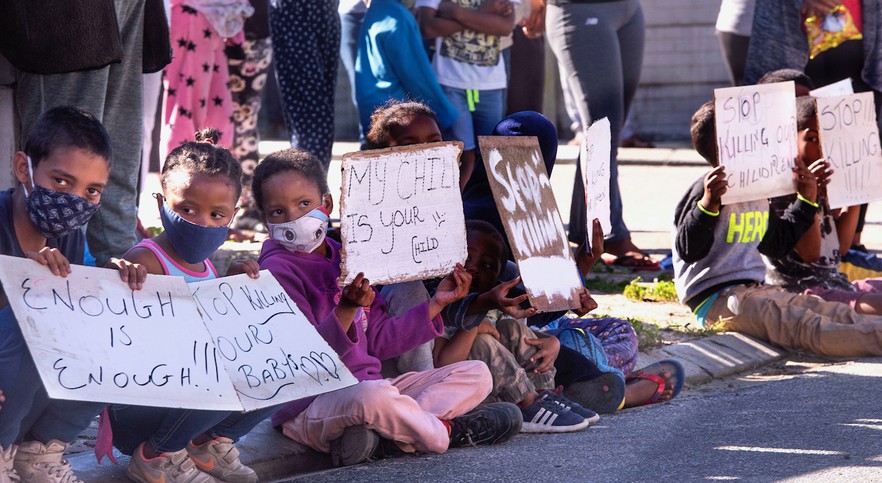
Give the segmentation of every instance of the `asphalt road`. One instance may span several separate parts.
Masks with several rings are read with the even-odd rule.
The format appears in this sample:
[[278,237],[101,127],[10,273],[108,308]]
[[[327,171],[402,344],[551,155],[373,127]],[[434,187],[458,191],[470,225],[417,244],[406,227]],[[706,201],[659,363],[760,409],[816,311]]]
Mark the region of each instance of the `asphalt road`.
[[505,444],[491,447],[454,449],[443,455],[404,456],[285,481],[329,482],[334,481],[624,481],[882,481],[882,359],[836,362],[814,359],[792,360],[766,368],[762,373],[742,376],[687,390],[671,403],[630,410],[605,418],[584,432],[561,435],[521,435]]

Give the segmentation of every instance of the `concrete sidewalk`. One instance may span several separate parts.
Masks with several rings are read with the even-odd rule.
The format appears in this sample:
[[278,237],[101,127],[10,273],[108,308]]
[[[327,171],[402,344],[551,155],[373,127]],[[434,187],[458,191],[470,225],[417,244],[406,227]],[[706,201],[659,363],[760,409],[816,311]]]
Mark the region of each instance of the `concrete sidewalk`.
[[[643,367],[657,360],[673,357],[682,363],[686,371],[686,384],[692,386],[766,365],[787,356],[787,352],[741,334],[733,333],[724,333],[705,338],[682,342],[639,354],[637,367]],[[262,482],[331,469],[330,457],[312,450],[294,442],[272,428],[269,421],[264,421],[237,444],[243,464],[251,466],[259,475]],[[69,460],[82,481],[98,483],[128,481],[124,473],[129,458],[115,451],[120,465],[116,466],[107,461],[98,466],[93,452],[86,452],[71,456]],[[603,418],[615,418],[615,414]]]

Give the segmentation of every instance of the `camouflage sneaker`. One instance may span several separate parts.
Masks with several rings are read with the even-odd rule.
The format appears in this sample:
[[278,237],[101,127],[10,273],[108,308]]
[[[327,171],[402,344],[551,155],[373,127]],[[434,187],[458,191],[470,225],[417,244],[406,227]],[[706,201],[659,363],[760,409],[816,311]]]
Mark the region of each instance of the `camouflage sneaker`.
[[239,452],[231,438],[220,437],[200,445],[189,444],[187,450],[190,458],[199,470],[227,483],[258,483],[258,477],[254,470],[241,463]]

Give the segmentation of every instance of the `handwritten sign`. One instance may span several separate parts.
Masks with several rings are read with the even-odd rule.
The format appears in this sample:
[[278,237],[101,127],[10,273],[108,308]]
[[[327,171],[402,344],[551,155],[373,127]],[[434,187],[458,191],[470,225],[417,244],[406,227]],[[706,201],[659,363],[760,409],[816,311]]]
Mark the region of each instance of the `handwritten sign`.
[[48,268],[28,259],[0,255],[0,278],[48,394],[52,398],[125,404],[217,410],[241,410],[242,406],[220,361],[218,352],[203,324],[186,283],[181,277],[148,276],[142,290],[133,291],[121,282],[117,271],[72,265],[72,273],[65,278],[52,275]]
[[816,98],[820,139],[823,156],[828,159],[834,172],[827,187],[828,201],[832,209],[851,206],[882,199],[882,152],[873,95],[872,91],[844,96]]
[[605,234],[611,233],[609,190],[610,191],[611,134],[610,122],[606,117],[593,123],[586,131],[582,141],[580,161],[586,197],[586,225],[588,229],[587,233],[591,233],[591,228],[594,218],[599,220]]
[[342,265],[341,281],[349,284],[361,271],[372,283],[385,284],[438,277],[450,273],[456,263],[464,263],[467,255],[464,216],[460,191],[458,162],[462,149],[462,142],[442,142],[344,154],[343,165],[341,204]]
[[488,180],[532,306],[541,312],[564,310],[580,307],[579,299],[582,283],[570,249],[536,137],[528,136],[501,137],[497,136],[479,136],[478,141],[488,175]]
[[291,300],[270,272],[262,271],[258,280],[241,275],[188,284],[216,347],[219,358],[230,377],[244,409],[248,411],[335,390],[358,383],[339,358]]
[[796,192],[792,178],[792,170],[797,153],[796,112],[794,82],[744,86],[714,90],[717,149],[720,164],[725,166],[728,177],[728,190],[721,201],[726,204],[769,198]]
[[849,95],[854,93],[853,86],[851,78],[847,78],[836,82],[810,91],[810,95],[813,97],[819,97],[842,96]]

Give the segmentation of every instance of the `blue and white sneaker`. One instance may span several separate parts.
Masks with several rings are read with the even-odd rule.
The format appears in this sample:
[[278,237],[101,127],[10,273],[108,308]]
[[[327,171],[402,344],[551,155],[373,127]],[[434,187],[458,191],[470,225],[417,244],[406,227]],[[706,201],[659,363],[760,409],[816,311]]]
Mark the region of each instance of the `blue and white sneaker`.
[[530,433],[551,433],[574,432],[585,428],[591,423],[552,398],[547,391],[538,395],[534,403],[526,408],[521,408],[524,422],[521,432]]
[[558,387],[557,391],[546,390],[539,393],[542,394],[547,394],[549,398],[569,409],[573,412],[587,420],[589,424],[593,424],[599,421],[600,417],[596,412],[577,403],[563,396],[562,387]]

